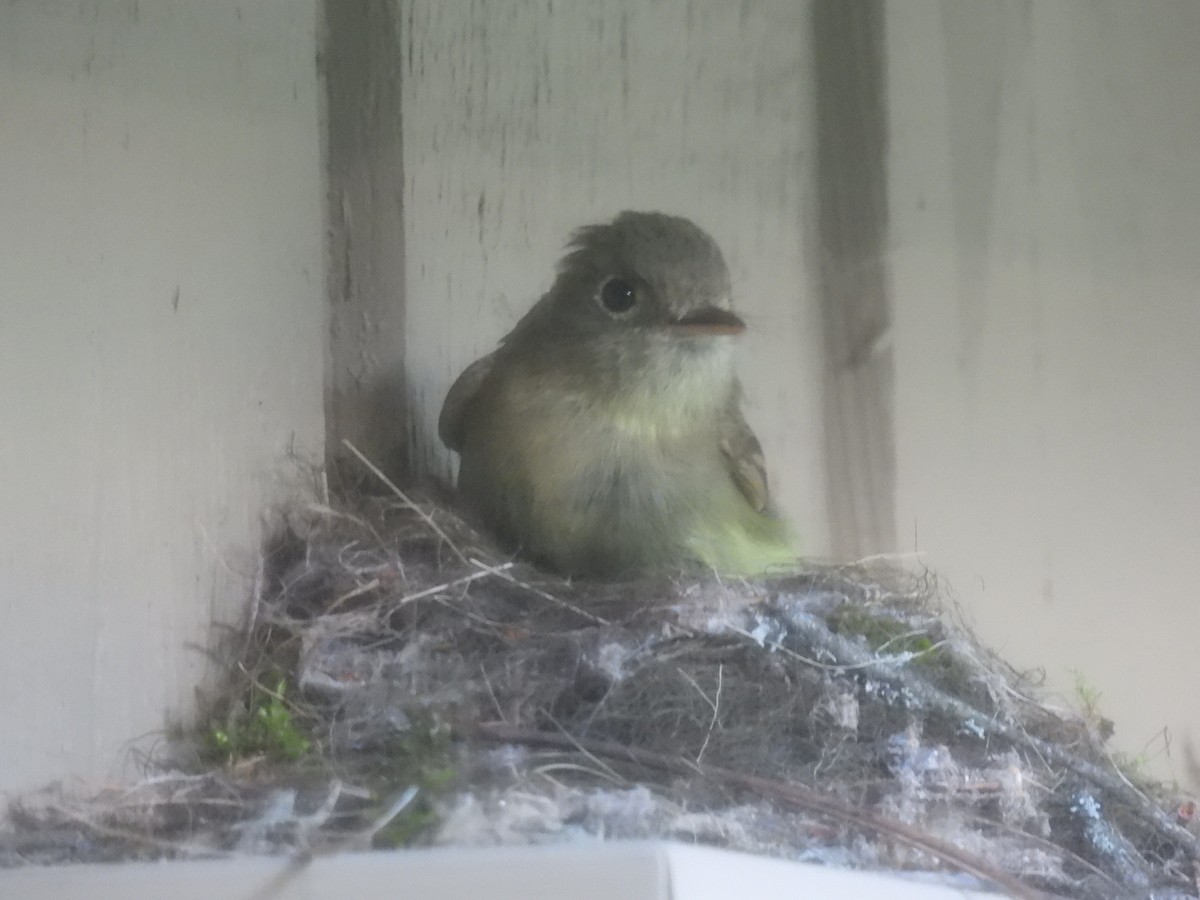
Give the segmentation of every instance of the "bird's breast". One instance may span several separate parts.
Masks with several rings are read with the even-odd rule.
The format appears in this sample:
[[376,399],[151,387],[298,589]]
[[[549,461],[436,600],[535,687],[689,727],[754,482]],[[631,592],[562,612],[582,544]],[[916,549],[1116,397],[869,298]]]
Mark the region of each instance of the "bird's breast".
[[580,391],[550,390],[515,381],[497,389],[477,416],[463,451],[459,485],[484,513],[490,524],[513,543],[554,563],[559,569],[583,571],[630,567],[640,562],[678,556],[709,491],[729,480],[720,463],[715,415],[680,415],[678,409],[663,409],[636,397],[598,399]]

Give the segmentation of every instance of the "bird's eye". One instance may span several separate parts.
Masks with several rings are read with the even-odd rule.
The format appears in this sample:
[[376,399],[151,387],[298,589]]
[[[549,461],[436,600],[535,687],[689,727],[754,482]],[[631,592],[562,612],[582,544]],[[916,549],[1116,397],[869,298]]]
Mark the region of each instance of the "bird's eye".
[[601,287],[597,298],[601,306],[612,315],[622,315],[630,311],[635,305],[637,301],[637,291],[633,283],[623,278],[613,277],[605,281]]

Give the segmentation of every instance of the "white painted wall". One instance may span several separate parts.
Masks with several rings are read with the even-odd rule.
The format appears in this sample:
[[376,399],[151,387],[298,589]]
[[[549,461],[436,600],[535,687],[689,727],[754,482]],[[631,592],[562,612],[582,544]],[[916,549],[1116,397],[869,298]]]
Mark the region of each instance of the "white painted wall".
[[891,150],[889,169],[895,365],[898,545],[928,551],[928,562],[951,581],[985,636],[1016,664],[1045,667],[1054,684],[1070,689],[1073,668],[1102,693],[1100,707],[1117,722],[1117,745],[1135,754],[1165,725],[1174,735],[1174,773],[1200,785],[1200,675],[1192,661],[1200,620],[1194,563],[1200,525],[1200,10],[1194,0],[1018,2],[907,0],[887,4]]
[[573,3],[548,5],[540,0],[465,5],[425,0],[404,0],[402,27],[412,50],[402,78],[405,266],[406,360],[417,466],[443,476],[450,473],[451,455],[437,442],[435,423],[445,392],[460,370],[494,344],[550,285],[568,233],[577,226],[607,220],[623,208],[658,209],[691,217],[715,236],[732,268],[736,305],[751,325],[743,344],[741,372],[748,392],[748,417],[764,445],[776,495],[796,522],[806,551],[823,555],[829,543],[823,448],[821,325],[813,278],[814,146],[810,3],[793,0]]
[[166,716],[185,714],[206,664],[191,642],[204,642],[213,621],[237,618],[255,565],[260,515],[280,493],[286,453],[319,454],[323,437],[322,392],[325,307],[314,2],[15,0],[0,7],[0,585],[0,789],[14,789],[64,775],[103,776],[120,760],[128,739],[162,728]]

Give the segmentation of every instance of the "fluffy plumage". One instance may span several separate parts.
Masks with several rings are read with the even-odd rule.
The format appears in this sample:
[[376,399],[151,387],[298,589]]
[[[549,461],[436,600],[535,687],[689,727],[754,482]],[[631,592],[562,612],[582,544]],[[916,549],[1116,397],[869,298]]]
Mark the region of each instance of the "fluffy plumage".
[[741,393],[733,368],[733,339],[745,326],[730,310],[730,279],[722,254],[712,238],[690,221],[658,213],[624,212],[610,224],[585,227],[575,233],[551,290],[536,303],[495,350],[466,369],[448,392],[438,426],[443,442],[461,454],[459,489],[488,525],[506,542],[561,573],[611,577],[653,568],[678,568],[697,563],[730,573],[749,574],[796,559],[786,527],[771,509],[761,450],[740,409]]

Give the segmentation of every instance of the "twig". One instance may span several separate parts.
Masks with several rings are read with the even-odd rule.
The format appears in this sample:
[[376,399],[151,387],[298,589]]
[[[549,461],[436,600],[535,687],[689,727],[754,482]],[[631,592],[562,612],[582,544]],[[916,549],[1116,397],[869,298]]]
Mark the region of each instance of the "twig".
[[791,649],[778,640],[766,642],[756,637],[750,631],[725,623],[724,628],[772,651],[777,651],[801,663],[824,671],[839,672],[890,666],[901,666],[921,657],[934,652],[944,646],[947,641],[940,641],[919,651],[909,651],[883,656],[874,656],[870,658],[849,663],[826,663],[805,656]]
[[677,667],[679,674],[695,688],[712,710],[712,717],[706,735],[695,760],[699,765],[710,741],[714,729],[719,717],[720,700],[723,684],[723,663],[719,663],[717,673],[717,685],[714,699],[710,699],[700,687],[698,683],[681,667]]
[[527,583],[520,581],[506,571],[514,566],[512,562],[499,566],[492,566],[473,557],[468,562],[486,572],[496,574],[518,587],[531,592],[540,597],[564,608],[583,618],[597,624],[606,626],[611,624],[608,620],[584,610],[573,604],[552,595]]
[[385,811],[357,835],[368,846],[376,834],[392,822],[398,814],[410,805],[417,795],[419,791],[418,787],[414,785],[409,787],[395,798]]
[[416,504],[384,473],[373,463],[348,439],[343,439],[342,443],[366,468],[386,485],[405,505],[416,513],[450,548],[460,561],[466,564],[468,560],[457,546],[427,512],[423,510]]
[[387,604],[387,609],[392,610],[429,596],[441,593],[453,588],[493,575],[500,574],[504,568],[511,567],[512,563],[508,563],[501,567],[480,571],[410,594],[405,595]]
[[230,856],[228,852],[219,848],[157,838],[152,835],[134,830],[102,824],[83,814],[69,809],[64,806],[56,806],[52,808],[69,820],[99,836],[126,841],[190,857],[213,858],[222,858]]
[[374,590],[379,587],[381,583],[378,578],[374,578],[369,581],[343,594],[337,598],[324,610],[324,614],[328,614],[334,612],[338,607],[352,599]]
[[432,598],[434,602],[455,613],[469,620],[493,630],[500,631],[505,627],[502,623],[494,621],[456,605],[452,602],[444,598],[436,596]]
[[591,768],[582,765],[562,762],[560,763],[548,763],[531,769],[531,774],[542,776],[554,784],[562,786],[562,782],[552,778],[549,773],[560,771],[569,771],[583,773],[597,778],[606,780],[611,783],[623,786],[627,784],[627,780],[617,775],[613,775],[608,767],[602,768]]
[[417,786],[410,786],[395,798],[386,810],[368,826],[328,845],[313,849],[303,849],[297,852],[252,895],[248,900],[272,900],[280,896],[289,883],[318,856],[329,856],[358,848],[369,847],[376,834],[385,827],[411,803],[418,793]]
[[[973,705],[946,692],[928,680],[910,671],[905,680],[905,686],[916,694],[926,706],[963,721],[977,720],[987,734],[1003,737],[1038,754],[1044,760],[1058,764],[1128,804],[1131,814],[1176,842],[1194,859],[1200,858],[1200,840],[1156,805],[1147,801],[1145,795],[1098,765],[1071,753],[1065,748],[1031,734],[1015,725],[977,709]],[[795,613],[788,618],[794,631],[805,635],[812,644],[826,648],[835,658],[850,660],[849,665],[874,670],[879,677],[895,678],[894,667],[889,659],[874,660],[863,650],[832,630],[816,617],[805,613]]]
[[564,733],[558,734],[515,727],[499,723],[478,723],[474,728],[474,735],[489,741],[578,750],[594,760],[601,756],[625,761],[653,769],[681,775],[696,775],[737,787],[792,806],[832,817],[841,821],[882,832],[915,849],[925,852],[962,871],[1001,887],[1013,897],[1022,900],[1043,900],[1047,895],[1028,886],[1013,876],[1000,870],[984,859],[906,824],[848,804],[801,785],[764,778],[716,766],[696,764],[688,760],[614,742],[583,739]]
[[480,662],[479,667],[487,692],[500,719],[508,724],[507,716],[502,708],[484,664]]
[[259,553],[250,604],[247,616],[242,647],[237,659],[246,659],[253,640],[255,630],[259,617],[266,580],[265,567],[266,562],[264,554]]
[[1115,891],[1121,890],[1122,886],[1119,882],[1094,863],[1068,847],[1061,846],[1050,839],[1003,822],[974,815],[972,819],[990,829],[1004,832],[1052,854],[1060,855],[1072,863],[1088,870]]
[[[626,780],[617,772],[605,763],[585,746],[584,742],[574,736],[553,718],[548,716],[549,720],[559,729],[559,746],[566,746],[581,753],[590,760],[598,767],[609,774],[615,781],[622,782]],[[501,727],[517,731],[522,730],[515,726],[505,725]]]

